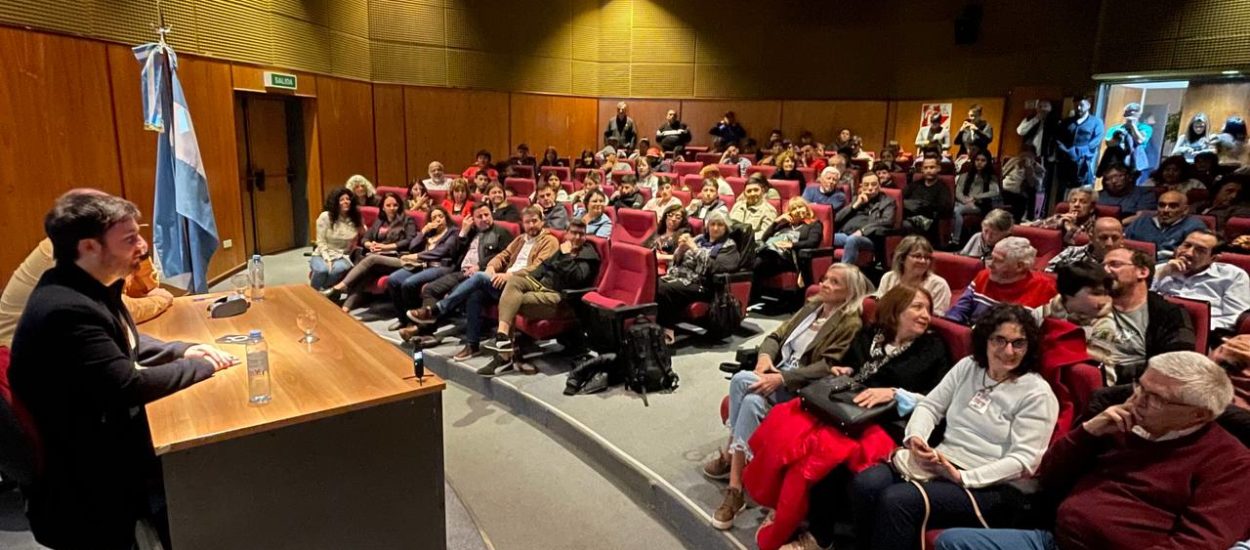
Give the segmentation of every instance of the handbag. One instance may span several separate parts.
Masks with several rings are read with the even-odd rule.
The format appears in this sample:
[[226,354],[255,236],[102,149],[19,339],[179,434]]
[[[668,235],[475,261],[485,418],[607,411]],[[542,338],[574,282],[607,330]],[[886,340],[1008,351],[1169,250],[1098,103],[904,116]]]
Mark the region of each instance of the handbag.
[[854,397],[867,388],[849,376],[828,376],[809,384],[798,391],[803,408],[824,422],[847,432],[857,431],[871,425],[893,410],[893,402],[888,402],[869,408],[860,407],[853,402]]
[[[920,546],[921,550],[927,550],[926,537],[928,529],[927,525],[932,511],[932,505],[924,483],[940,477],[937,474],[914,465],[911,459],[911,452],[905,447],[899,447],[890,456],[890,466],[903,480],[916,488],[923,499],[924,511],[919,531]],[[978,502],[975,497],[967,487],[960,486],[968,497],[972,508],[980,525],[986,529],[990,528],[982,513]]]

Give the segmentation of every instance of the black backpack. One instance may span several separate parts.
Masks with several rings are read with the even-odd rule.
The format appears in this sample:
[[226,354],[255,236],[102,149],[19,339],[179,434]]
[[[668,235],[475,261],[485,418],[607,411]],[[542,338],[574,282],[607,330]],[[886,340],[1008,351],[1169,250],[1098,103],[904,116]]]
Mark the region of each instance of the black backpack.
[[670,391],[677,388],[679,377],[672,371],[670,349],[664,344],[664,333],[661,327],[645,317],[639,316],[627,331],[622,351],[618,356],[624,371],[626,388],[642,394],[644,405],[649,406],[646,396],[647,392]]

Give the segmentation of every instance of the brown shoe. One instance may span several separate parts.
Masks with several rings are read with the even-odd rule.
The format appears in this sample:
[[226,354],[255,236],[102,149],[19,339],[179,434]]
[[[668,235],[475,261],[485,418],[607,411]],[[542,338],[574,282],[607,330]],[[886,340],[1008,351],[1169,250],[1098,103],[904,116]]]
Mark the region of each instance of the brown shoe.
[[465,345],[458,353],[453,356],[453,359],[459,361],[463,361],[471,358],[477,355],[479,351],[475,346],[469,345]]
[[730,477],[731,463],[731,455],[722,449],[718,451],[717,455],[706,462],[702,467],[702,472],[705,477],[715,480],[726,480]]
[[420,307],[420,308],[408,310],[406,313],[406,317],[413,322],[420,324],[429,324],[435,321],[435,315],[433,309],[430,307]]
[[400,337],[404,342],[408,342],[414,338],[418,337],[420,328],[414,326],[402,327],[398,332]]
[[821,546],[814,536],[809,532],[804,531],[797,539],[781,546],[780,550],[827,550],[825,547]]
[[721,530],[728,530],[732,528],[734,519],[738,513],[745,509],[746,503],[742,489],[730,487],[725,490],[725,497],[723,502],[714,513],[712,519],[712,523],[715,528]]

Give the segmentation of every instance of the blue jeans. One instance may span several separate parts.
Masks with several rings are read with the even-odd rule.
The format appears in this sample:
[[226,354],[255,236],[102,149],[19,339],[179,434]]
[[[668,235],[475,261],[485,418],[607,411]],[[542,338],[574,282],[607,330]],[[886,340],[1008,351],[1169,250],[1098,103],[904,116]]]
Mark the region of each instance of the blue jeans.
[[995,529],[956,528],[943,531],[936,541],[936,550],[1057,550],[1057,545],[1051,532],[1040,530]]
[[310,268],[311,272],[310,281],[311,286],[318,290],[323,290],[338,283],[345,277],[352,267],[351,262],[345,257],[334,259],[331,265],[327,265],[323,258],[315,255],[310,258]]
[[408,323],[405,311],[421,306],[421,291],[424,285],[453,270],[449,267],[428,267],[415,271],[411,271],[401,268],[390,274],[387,280],[387,291],[397,312],[397,317],[401,322]]
[[838,247],[843,247],[843,253],[842,262],[851,264],[855,263],[861,251],[872,251],[874,246],[872,240],[864,235],[857,236],[844,233],[835,233],[834,238],[834,244]]
[[481,341],[482,323],[482,310],[488,305],[497,303],[502,293],[502,289],[495,288],[491,282],[491,277],[484,272],[478,272],[463,281],[445,297],[436,304],[440,316],[446,314],[463,305],[465,306],[466,325],[465,344],[476,347]]
[[790,400],[794,395],[783,386],[770,395],[766,396],[751,392],[747,389],[760,379],[754,371],[744,370],[734,374],[730,383],[728,418],[726,422],[732,433],[730,451],[743,451],[749,459],[752,454],[748,445],[749,439],[773,405]]

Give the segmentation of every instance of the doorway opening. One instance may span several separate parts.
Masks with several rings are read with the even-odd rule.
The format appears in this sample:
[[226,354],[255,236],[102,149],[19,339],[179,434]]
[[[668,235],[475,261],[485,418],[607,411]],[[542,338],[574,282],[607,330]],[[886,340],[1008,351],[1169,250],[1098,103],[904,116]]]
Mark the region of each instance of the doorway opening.
[[237,144],[239,161],[245,240],[249,254],[271,254],[292,249],[309,242],[309,198],[307,188],[308,173],[305,151],[304,100],[293,97],[237,92],[235,98]]

